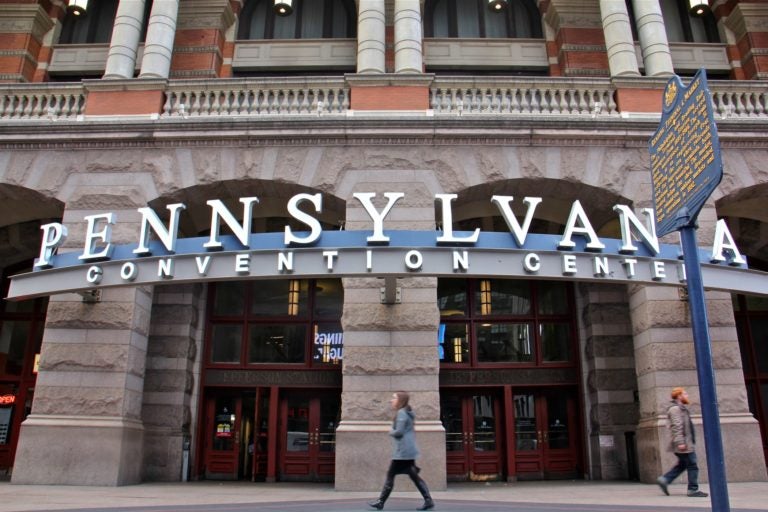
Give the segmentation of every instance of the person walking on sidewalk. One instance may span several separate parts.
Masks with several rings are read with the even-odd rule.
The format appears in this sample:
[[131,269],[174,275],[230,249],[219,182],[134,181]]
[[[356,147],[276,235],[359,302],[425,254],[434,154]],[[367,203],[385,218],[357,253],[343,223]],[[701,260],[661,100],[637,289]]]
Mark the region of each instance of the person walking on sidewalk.
[[671,394],[672,402],[667,411],[669,428],[671,435],[671,443],[670,448],[675,454],[678,460],[676,465],[665,474],[657,478],[657,483],[665,494],[669,495],[668,485],[686,470],[688,479],[687,496],[692,497],[707,497],[708,494],[698,489],[698,475],[699,471],[695,449],[695,432],[688,407],[690,401],[687,393],[683,387],[675,387]]
[[414,463],[419,454],[414,434],[415,416],[409,404],[409,394],[404,391],[395,392],[390,401],[390,406],[395,412],[392,427],[389,433],[393,440],[393,455],[380,496],[377,500],[368,502],[368,506],[381,511],[393,488],[395,476],[399,474],[407,474],[414,483],[424,499],[424,504],[416,510],[422,511],[434,508],[434,503],[431,497],[426,483],[419,475],[420,469]]

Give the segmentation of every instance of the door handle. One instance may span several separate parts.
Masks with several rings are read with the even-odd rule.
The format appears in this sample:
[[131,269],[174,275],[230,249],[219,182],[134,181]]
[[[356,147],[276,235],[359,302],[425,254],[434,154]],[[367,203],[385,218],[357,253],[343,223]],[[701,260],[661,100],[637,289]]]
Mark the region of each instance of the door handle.
[[548,431],[544,431],[543,434],[544,442],[547,443],[548,441]]
[[538,444],[541,444],[542,442],[542,431],[540,430],[538,431],[537,432],[537,438]]

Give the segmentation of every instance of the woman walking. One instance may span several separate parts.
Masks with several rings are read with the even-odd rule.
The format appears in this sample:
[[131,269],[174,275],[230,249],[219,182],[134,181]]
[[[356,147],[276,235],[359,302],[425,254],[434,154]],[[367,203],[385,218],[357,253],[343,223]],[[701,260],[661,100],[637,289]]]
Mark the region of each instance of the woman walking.
[[399,474],[407,474],[412,480],[424,499],[424,504],[416,510],[422,511],[434,508],[434,504],[425,481],[419,475],[420,470],[415,464],[415,460],[419,453],[416,443],[414,430],[415,416],[409,404],[409,393],[402,391],[394,393],[390,402],[391,408],[396,411],[392,427],[389,434],[393,439],[393,454],[390,466],[387,472],[384,486],[378,499],[367,504],[375,509],[382,510],[387,499],[393,489],[395,476]]

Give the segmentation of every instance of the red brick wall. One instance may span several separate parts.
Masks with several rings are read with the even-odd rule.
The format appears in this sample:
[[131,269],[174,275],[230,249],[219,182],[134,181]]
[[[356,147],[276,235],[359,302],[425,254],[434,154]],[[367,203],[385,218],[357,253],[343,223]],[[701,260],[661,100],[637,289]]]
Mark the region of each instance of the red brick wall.
[[85,115],[145,115],[161,112],[164,100],[163,91],[157,90],[147,91],[90,91],[88,95],[85,110]]
[[640,89],[618,89],[616,93],[616,100],[619,111],[624,112],[639,112],[660,113],[662,109],[662,100],[663,90],[659,89],[654,90]]
[[429,106],[429,88],[425,86],[370,86],[366,87],[352,87],[350,92],[351,98],[351,109],[356,110],[427,110]]
[[177,30],[174,45],[174,53],[172,59],[170,74],[172,78],[185,78],[189,77],[202,78],[212,78],[219,77],[222,69],[225,38],[221,30],[197,28],[198,29]]

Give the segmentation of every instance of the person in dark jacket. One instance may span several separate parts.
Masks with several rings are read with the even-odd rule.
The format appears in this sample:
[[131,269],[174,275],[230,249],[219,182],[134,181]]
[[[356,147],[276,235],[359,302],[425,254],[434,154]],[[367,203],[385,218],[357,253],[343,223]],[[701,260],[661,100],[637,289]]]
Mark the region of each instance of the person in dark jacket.
[[688,395],[684,388],[678,387],[673,389],[671,394],[672,402],[667,411],[668,421],[671,437],[670,448],[675,454],[678,460],[677,464],[665,474],[657,478],[657,483],[665,494],[669,495],[668,485],[683,472],[687,470],[688,481],[687,496],[692,497],[707,497],[708,494],[698,489],[698,474],[699,470],[695,450],[695,432],[688,407],[690,402]]
[[420,470],[414,463],[419,454],[414,434],[415,416],[409,404],[409,393],[402,391],[394,393],[390,402],[392,409],[396,411],[391,429],[389,433],[393,441],[393,453],[391,463],[386,475],[384,486],[378,499],[367,503],[374,509],[381,510],[393,489],[395,476],[399,474],[407,474],[412,480],[424,499],[424,504],[416,510],[424,511],[434,508],[434,503],[431,497],[426,483],[419,475]]

